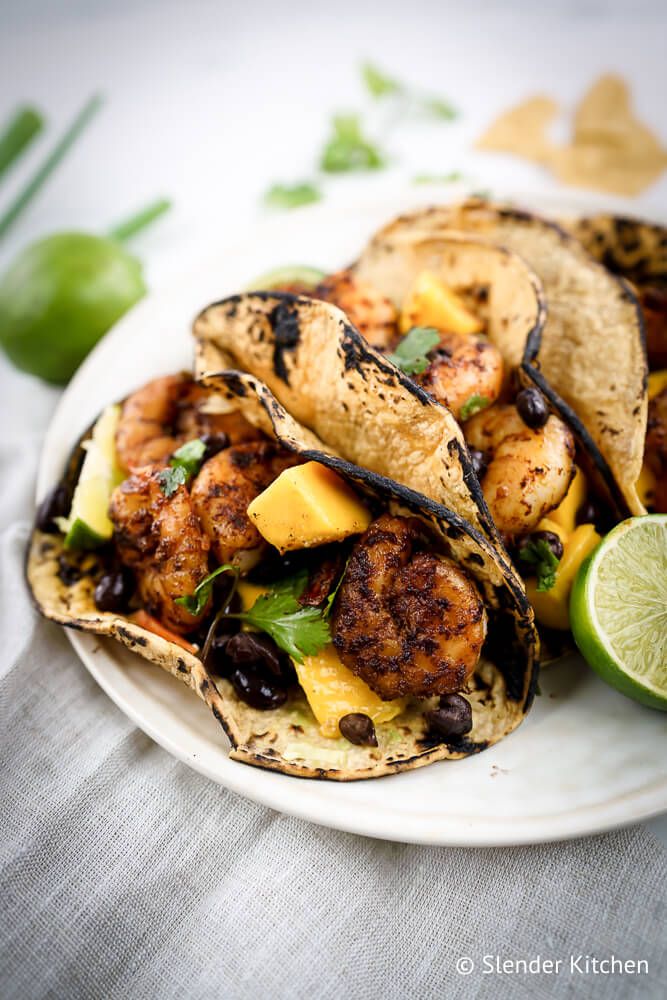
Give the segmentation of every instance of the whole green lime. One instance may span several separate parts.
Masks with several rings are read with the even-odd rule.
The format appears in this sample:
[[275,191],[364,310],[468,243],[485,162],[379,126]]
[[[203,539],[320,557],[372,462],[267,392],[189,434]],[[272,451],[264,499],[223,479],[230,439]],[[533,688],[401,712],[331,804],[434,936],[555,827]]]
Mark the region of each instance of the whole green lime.
[[53,235],[28,246],[19,256],[0,282],[0,344],[13,363],[21,369],[51,382],[61,384],[67,382],[94,345],[126,311],[142,297],[146,290],[139,261],[111,239],[82,233],[73,232]]

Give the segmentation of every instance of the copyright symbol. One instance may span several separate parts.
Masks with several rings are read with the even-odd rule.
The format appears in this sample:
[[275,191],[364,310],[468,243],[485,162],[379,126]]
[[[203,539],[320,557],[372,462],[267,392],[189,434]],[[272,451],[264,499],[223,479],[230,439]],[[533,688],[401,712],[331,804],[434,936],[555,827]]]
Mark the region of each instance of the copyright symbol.
[[474,971],[474,962],[470,957],[462,956],[456,960],[456,970],[458,974],[468,976]]

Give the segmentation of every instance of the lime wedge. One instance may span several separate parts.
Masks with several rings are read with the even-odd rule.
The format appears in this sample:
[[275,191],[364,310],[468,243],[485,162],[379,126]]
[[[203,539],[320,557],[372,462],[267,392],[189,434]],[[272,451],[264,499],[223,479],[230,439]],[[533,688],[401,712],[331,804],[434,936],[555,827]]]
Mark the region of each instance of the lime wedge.
[[108,516],[108,509],[111,492],[125,477],[117,462],[115,447],[115,436],[120,414],[120,406],[114,405],[105,409],[93,427],[91,438],[82,445],[86,453],[77,485],[74,492],[69,518],[58,519],[58,525],[65,535],[65,548],[82,549],[96,548],[111,539],[113,526]]
[[323,271],[304,265],[287,265],[267,272],[255,279],[248,285],[247,290],[269,290],[291,285],[302,285],[309,289],[313,289],[324,279],[325,275]]
[[651,707],[667,711],[667,514],[658,514],[628,519],[612,530],[582,565],[574,582],[570,603],[571,627],[576,643],[590,665],[605,681],[629,697]]

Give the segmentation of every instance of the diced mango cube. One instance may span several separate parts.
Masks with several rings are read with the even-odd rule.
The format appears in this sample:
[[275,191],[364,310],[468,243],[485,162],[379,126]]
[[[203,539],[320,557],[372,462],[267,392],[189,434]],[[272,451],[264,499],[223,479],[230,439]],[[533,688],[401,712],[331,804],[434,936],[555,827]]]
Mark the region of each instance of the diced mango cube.
[[268,587],[250,582],[246,580],[239,580],[236,592],[240,599],[243,612],[248,611],[254,604],[257,599],[268,592]]
[[405,709],[406,699],[383,701],[365,683],[342,664],[333,645],[329,645],[315,655],[305,657],[303,663],[294,663],[300,685],[319,724],[322,735],[331,738],[340,737],[338,725],[340,718],[351,713],[360,713],[366,715],[376,724],[391,721]]
[[667,388],[667,368],[650,373],[648,379],[648,398],[651,399],[660,394],[663,390]]
[[568,537],[576,529],[576,513],[585,501],[587,489],[585,477],[580,468],[576,467],[574,478],[571,482],[567,493],[557,508],[548,514],[548,519],[560,525]]
[[557,569],[555,585],[549,591],[538,591],[535,579],[526,580],[526,590],[528,598],[533,607],[538,622],[550,628],[565,630],[570,628],[569,613],[569,597],[576,573],[583,562],[601,540],[592,523],[577,526],[564,544],[564,552]]
[[483,331],[483,325],[481,320],[468,309],[460,296],[443,283],[433,272],[423,271],[417,277],[414,284],[403,302],[399,320],[400,333],[406,334],[412,327],[418,326],[433,327],[441,331],[469,335]]
[[367,508],[343,479],[327,467],[317,462],[309,462],[286,470],[248,506],[248,515],[264,538],[281,552],[311,547],[342,540],[349,536],[363,532],[370,525],[371,515]]

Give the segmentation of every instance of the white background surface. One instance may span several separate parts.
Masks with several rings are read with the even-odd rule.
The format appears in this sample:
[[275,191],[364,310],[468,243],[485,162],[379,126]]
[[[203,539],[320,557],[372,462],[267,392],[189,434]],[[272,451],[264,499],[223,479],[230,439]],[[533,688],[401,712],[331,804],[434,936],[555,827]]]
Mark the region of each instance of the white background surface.
[[[351,192],[376,191],[401,176],[462,169],[482,187],[525,184],[532,190],[555,190],[539,168],[506,157],[472,154],[470,143],[492,117],[515,101],[539,91],[559,97],[569,108],[599,72],[615,70],[631,80],[639,114],[667,139],[665,44],[667,23],[661,4],[587,3],[366,3],[224,3],[118,2],[114,4],[24,2],[8,4],[0,2],[0,121],[22,100],[31,99],[48,111],[52,127],[2,189],[1,207],[89,94],[102,91],[107,105],[68,160],[0,249],[0,267],[26,240],[64,227],[100,230],[159,194],[173,197],[175,207],[169,218],[136,242],[154,286],[176,279],[202,240],[227,242],[261,211],[260,195],[273,181],[297,181],[312,175],[332,111],[371,109],[359,82],[357,66],[366,57],[423,89],[449,98],[462,112],[456,123],[405,122],[391,129],[385,141],[396,162],[387,174],[327,180],[327,197],[344,202]],[[34,449],[58,394],[12,371],[1,361],[3,419],[23,425]],[[667,177],[636,202],[636,212],[667,209]],[[369,115],[370,131],[384,131],[381,114]],[[667,844],[667,821],[650,824]]]

